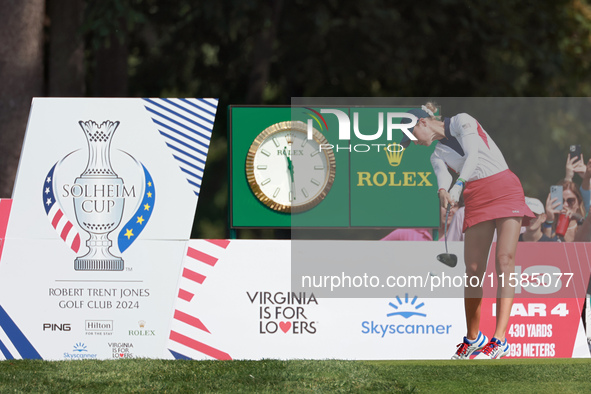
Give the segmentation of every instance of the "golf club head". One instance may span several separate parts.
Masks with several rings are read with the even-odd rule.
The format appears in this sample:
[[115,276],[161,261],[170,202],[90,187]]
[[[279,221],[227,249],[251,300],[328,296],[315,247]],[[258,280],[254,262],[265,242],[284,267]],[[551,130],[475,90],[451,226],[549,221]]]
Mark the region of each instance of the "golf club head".
[[444,253],[437,255],[437,260],[446,265],[453,268],[457,265],[457,256],[454,254]]

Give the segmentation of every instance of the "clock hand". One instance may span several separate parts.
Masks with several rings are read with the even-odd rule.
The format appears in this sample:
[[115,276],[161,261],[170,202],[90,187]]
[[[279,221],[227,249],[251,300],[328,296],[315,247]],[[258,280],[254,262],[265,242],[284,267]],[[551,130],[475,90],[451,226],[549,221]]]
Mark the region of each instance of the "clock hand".
[[284,147],[283,153],[287,160],[288,168],[292,182],[293,183],[294,172],[293,171],[293,164],[291,160],[286,151],[287,147]]
[[287,157],[288,163],[288,169],[290,172],[290,176],[293,183],[294,180],[294,170],[293,163],[289,157]]
[[284,154],[287,160],[289,173],[290,173],[291,183],[291,188],[292,198],[295,199],[295,191],[294,174],[294,170],[293,163],[286,151],[287,147],[284,147]]

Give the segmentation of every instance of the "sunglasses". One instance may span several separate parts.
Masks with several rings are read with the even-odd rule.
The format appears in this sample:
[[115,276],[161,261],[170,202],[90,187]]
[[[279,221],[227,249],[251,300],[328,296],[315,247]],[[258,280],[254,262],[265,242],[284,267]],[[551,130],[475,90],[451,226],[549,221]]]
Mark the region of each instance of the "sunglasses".
[[577,199],[573,197],[569,198],[568,197],[565,201],[567,205],[571,206],[576,204],[577,203]]

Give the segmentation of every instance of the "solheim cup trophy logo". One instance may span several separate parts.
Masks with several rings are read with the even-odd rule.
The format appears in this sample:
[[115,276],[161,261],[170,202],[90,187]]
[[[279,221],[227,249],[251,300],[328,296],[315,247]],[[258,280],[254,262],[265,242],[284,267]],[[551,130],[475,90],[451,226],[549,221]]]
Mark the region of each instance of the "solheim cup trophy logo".
[[75,184],[80,188],[80,194],[74,197],[74,208],[77,221],[81,228],[90,233],[90,238],[86,243],[89,249],[88,254],[75,259],[75,270],[119,271],[124,269],[124,262],[122,258],[113,255],[109,250],[113,242],[108,238],[109,234],[118,227],[122,219],[125,202],[124,193],[124,181],[112,170],[110,158],[110,147],[113,136],[120,122],[105,121],[100,126],[93,121],[80,122],[78,122],[84,131],[88,144],[89,152],[88,163],[85,171],[75,180]]
[[[120,150],[115,150],[118,168],[124,175],[120,177],[112,167],[111,145],[115,132],[120,125],[119,121],[106,121],[100,123],[90,120],[78,122],[86,138],[88,154],[84,156],[85,149],[78,149],[65,156],[52,167],[45,180],[43,188],[43,202],[48,219],[60,237],[77,255],[74,261],[74,270],[79,271],[124,271],[124,261],[121,255],[136,240],[151,218],[155,202],[156,193],[153,180],[146,167],[127,152]],[[80,247],[84,236],[84,231],[89,235],[86,244],[88,251]],[[119,229],[115,245],[108,235]],[[85,170],[80,174],[83,164],[86,163]]]

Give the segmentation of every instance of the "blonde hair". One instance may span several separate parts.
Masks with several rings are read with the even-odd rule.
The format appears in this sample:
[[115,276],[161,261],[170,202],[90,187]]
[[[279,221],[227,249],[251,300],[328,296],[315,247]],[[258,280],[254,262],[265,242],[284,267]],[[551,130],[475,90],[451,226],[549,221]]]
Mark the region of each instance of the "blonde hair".
[[[434,114],[438,114],[437,113],[439,110],[440,109],[438,105],[434,102],[429,101],[423,105],[428,109]],[[443,118],[439,115],[433,115],[435,116],[430,116],[430,119],[440,120]]]

